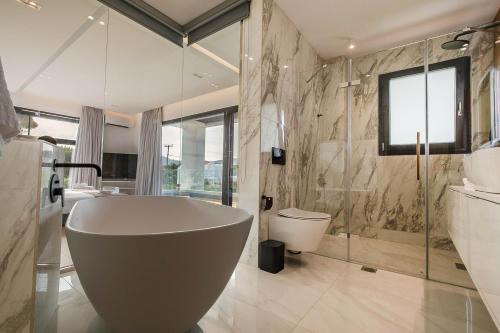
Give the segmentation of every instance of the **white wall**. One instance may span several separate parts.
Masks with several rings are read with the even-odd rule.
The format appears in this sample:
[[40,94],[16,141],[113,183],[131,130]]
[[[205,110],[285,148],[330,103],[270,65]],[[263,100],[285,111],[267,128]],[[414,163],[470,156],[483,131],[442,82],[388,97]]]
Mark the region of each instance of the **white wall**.
[[141,114],[130,115],[126,114],[122,114],[114,112],[106,111],[106,115],[111,114],[115,117],[123,117],[128,118],[133,126],[129,128],[124,128],[105,124],[103,142],[103,152],[115,153],[138,154],[138,149],[141,121]]

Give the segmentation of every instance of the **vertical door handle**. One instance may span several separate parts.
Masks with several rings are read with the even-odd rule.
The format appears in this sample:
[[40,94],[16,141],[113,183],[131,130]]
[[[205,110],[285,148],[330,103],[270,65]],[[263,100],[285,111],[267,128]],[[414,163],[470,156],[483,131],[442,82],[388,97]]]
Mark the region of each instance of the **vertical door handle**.
[[420,178],[420,132],[417,131],[416,140],[416,155],[417,169],[416,167],[417,173],[417,179],[419,182]]

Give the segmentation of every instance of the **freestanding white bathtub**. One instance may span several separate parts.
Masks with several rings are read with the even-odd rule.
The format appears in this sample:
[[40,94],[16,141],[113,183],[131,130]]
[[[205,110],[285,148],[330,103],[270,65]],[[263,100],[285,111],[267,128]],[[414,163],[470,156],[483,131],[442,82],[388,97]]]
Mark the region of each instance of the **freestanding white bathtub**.
[[77,202],[69,217],[66,233],[72,258],[81,283],[86,294],[100,316],[117,332],[184,332],[192,328],[212,306],[226,285],[239,259],[249,233],[253,217],[240,209],[213,204],[194,199],[173,197],[122,196],[91,199]]

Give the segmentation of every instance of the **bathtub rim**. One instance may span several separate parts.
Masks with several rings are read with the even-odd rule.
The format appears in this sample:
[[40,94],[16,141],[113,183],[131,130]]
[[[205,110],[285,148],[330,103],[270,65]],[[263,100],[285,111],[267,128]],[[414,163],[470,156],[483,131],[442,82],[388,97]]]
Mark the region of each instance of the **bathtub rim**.
[[[250,224],[253,222],[254,216],[241,208],[221,205],[227,208],[239,210],[240,211],[247,216],[240,220],[234,222],[216,226],[195,229],[174,231],[154,232],[148,232],[129,234],[113,234],[101,232],[87,231],[75,228],[71,225],[72,217],[76,208],[82,201],[97,200],[111,197],[94,197],[94,198],[78,201],[73,207],[68,216],[65,228],[68,231],[83,234],[100,236],[111,237],[139,237],[161,235],[166,235],[188,233],[202,231],[215,230],[235,225],[244,223],[249,220]],[[208,202],[197,198],[184,197],[185,199],[198,201],[207,204],[217,205],[217,204]],[[137,195],[132,196],[127,196],[128,198],[132,197],[145,198],[156,197],[161,198],[167,196],[157,196]],[[120,198],[120,196],[116,196],[115,199]]]

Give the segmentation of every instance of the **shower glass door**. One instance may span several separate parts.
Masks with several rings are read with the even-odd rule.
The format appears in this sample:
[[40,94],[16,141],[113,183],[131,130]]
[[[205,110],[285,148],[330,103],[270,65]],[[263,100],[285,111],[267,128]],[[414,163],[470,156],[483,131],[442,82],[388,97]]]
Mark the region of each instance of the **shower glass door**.
[[299,130],[302,167],[300,167],[298,208],[328,213],[333,217],[316,253],[326,256],[466,287],[474,287],[447,229],[452,215],[448,206],[451,186],[462,186],[468,154],[490,140],[494,106],[494,83],[492,78],[494,35],[477,31],[469,37],[470,45],[464,49],[442,50],[442,43],[451,40],[456,34],[446,35],[394,48],[349,58],[339,56],[320,66],[302,72],[299,90],[303,97],[299,105],[302,122]]
[[453,195],[449,187],[463,185],[462,179],[466,177],[464,165],[468,154],[490,140],[492,105],[492,81],[490,76],[493,65],[494,34],[483,32],[477,32],[467,37],[471,44],[463,48],[454,50],[445,50],[440,47],[443,43],[452,39],[456,34],[445,35],[427,40],[426,58],[428,62],[427,89],[428,110],[427,119],[427,135],[430,143],[426,150],[425,158],[428,165],[428,259],[428,279],[474,288],[472,281],[448,233],[449,226],[457,216],[451,209],[449,202]]
[[349,197],[346,190],[347,150],[347,104],[348,90],[340,85],[348,80],[348,59],[344,57],[338,57],[326,64],[319,65],[308,69],[301,73],[299,90],[303,97],[300,99],[299,110],[301,122],[298,128],[299,134],[301,167],[298,179],[298,207],[306,210],[326,213],[331,215],[331,222],[323,237],[319,247],[315,253],[329,257],[348,261],[348,238],[346,201]]
[[424,277],[426,270],[425,178],[424,149],[425,127],[425,78],[424,71],[425,41],[352,58],[348,63],[349,81],[343,84],[348,93],[346,113],[348,118],[347,144],[346,193],[346,220],[349,236],[349,257],[351,261],[379,268]]

